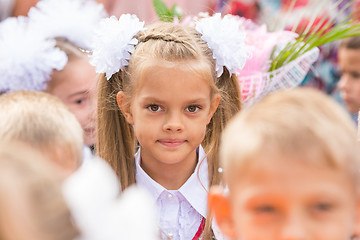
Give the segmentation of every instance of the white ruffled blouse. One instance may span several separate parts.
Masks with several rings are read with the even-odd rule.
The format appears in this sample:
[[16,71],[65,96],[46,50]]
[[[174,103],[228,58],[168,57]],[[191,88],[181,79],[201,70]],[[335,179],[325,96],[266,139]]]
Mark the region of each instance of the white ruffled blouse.
[[[209,189],[208,166],[206,155],[201,145],[198,149],[199,160],[194,172],[181,188],[177,190],[168,190],[153,180],[140,166],[140,152],[139,150],[135,156],[136,166],[136,180],[138,185],[148,190],[153,197],[158,208],[159,224],[161,236],[162,239],[181,240],[192,240],[198,230],[203,218],[206,218],[207,208],[207,194]],[[223,239],[215,228],[213,229],[217,239]]]

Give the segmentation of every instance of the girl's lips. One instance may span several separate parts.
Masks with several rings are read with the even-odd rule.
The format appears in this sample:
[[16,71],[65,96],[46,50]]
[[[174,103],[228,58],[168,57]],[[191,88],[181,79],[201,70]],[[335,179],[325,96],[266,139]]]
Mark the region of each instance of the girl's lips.
[[96,128],[88,128],[84,129],[84,132],[88,135],[94,135],[96,130],[94,129]]
[[183,144],[185,142],[182,140],[159,140],[159,143],[165,146],[170,147],[177,147]]

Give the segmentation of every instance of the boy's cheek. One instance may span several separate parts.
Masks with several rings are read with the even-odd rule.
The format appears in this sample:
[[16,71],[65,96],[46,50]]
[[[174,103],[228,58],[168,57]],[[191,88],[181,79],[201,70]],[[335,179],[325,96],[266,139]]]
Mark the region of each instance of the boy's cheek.
[[[269,229],[273,224],[267,216],[258,216],[254,215],[254,213],[247,209],[238,202],[232,202],[233,207],[232,216],[234,224],[234,235],[236,240],[239,239],[254,240],[261,239],[265,239],[269,240],[270,234]],[[267,232],[269,234],[263,234]]]

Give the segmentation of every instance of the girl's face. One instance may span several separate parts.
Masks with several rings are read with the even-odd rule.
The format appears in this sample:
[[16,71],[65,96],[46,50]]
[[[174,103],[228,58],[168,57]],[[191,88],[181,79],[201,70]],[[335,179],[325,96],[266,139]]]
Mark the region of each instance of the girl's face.
[[63,70],[54,72],[51,81],[48,85],[47,92],[58,97],[68,108],[75,116],[78,120],[82,127],[84,132],[84,143],[89,146],[96,143],[96,95],[97,75],[93,66],[91,66],[85,57],[83,58],[69,61]]
[[196,150],[203,140],[206,132],[206,127],[217,108],[219,100],[218,95],[211,96],[211,89],[208,81],[198,76],[188,69],[184,69],[179,67],[170,67],[162,65],[155,65],[157,66],[147,68],[143,75],[143,79],[138,82],[136,88],[134,96],[131,97],[129,105],[123,105],[122,95],[118,93],[118,102],[127,121],[134,126],[136,137],[140,144],[141,150],[142,165],[145,169],[161,169],[165,170],[173,167],[180,170],[184,169],[188,169],[196,164]]
[[278,155],[273,157],[268,155],[258,159],[247,168],[243,175],[229,182],[230,192],[229,198],[235,239],[250,240],[287,240],[291,239],[298,240],[348,240],[355,231],[356,216],[358,213],[354,183],[344,170],[307,163],[299,157]]

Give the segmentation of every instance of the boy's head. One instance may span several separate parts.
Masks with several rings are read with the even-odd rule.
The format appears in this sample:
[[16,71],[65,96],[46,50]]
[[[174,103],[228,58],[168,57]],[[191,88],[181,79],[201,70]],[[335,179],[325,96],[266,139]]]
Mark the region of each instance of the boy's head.
[[83,135],[81,127],[76,119],[59,100],[55,97],[42,92],[21,91],[5,94],[0,96],[0,139],[3,141],[20,141],[40,150],[48,158],[52,160],[68,174],[72,172],[78,168],[82,161]]
[[37,150],[23,144],[17,143],[2,142],[0,146],[0,240],[23,240],[27,239],[48,240],[67,240],[74,239],[78,234],[78,230],[74,225],[72,217],[68,207],[62,195],[61,177],[52,164],[44,159]]
[[233,239],[251,240],[308,239],[345,240],[358,233],[359,210],[358,205],[359,193],[359,155],[355,128],[350,118],[339,105],[321,93],[310,89],[296,89],[276,93],[269,96],[259,103],[236,116],[224,131],[220,155],[224,169],[224,179],[229,188],[229,195],[223,195],[214,188],[209,198],[210,208],[214,211],[216,219],[222,231]]
[[340,91],[341,97],[349,112],[356,114],[360,109],[360,36],[356,36],[354,37],[342,40],[338,52],[338,62],[339,68],[341,72],[341,77],[338,83],[338,87]]

